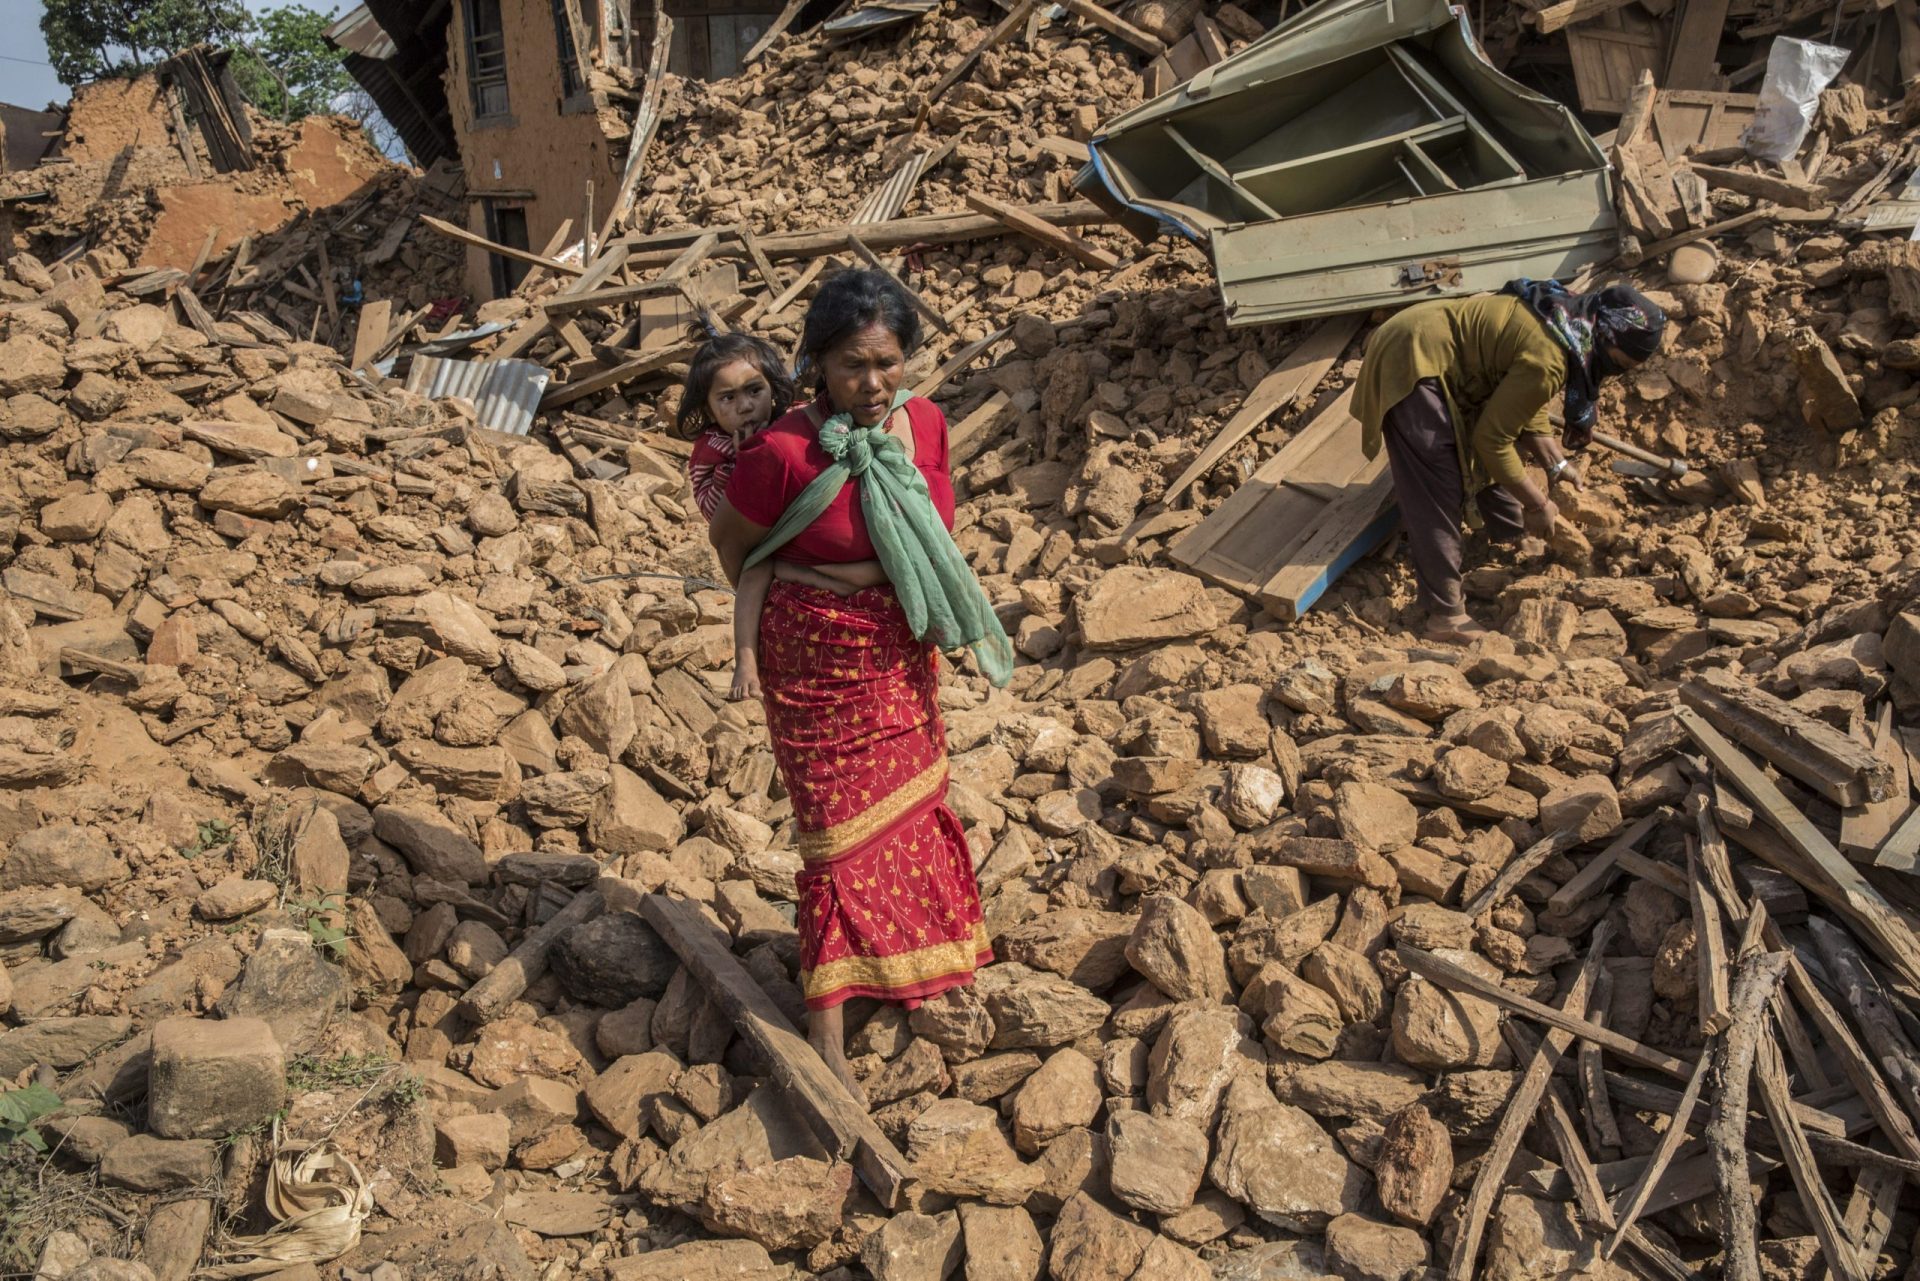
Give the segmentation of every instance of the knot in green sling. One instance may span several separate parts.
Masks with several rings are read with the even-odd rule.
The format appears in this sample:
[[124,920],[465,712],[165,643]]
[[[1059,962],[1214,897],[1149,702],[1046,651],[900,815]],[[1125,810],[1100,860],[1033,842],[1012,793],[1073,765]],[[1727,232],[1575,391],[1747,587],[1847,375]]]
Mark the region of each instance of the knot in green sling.
[[868,534],[915,637],[946,650],[970,648],[982,672],[996,688],[1007,684],[1012,670],[1012,647],[1000,622],[937,512],[924,479],[899,440],[886,429],[893,413],[913,397],[901,389],[880,422],[867,428],[854,424],[850,413],[836,413],[819,428],[818,439],[832,463],[793,501],[745,561],[744,568],[760,563],[814,522],[850,480],[857,485]]

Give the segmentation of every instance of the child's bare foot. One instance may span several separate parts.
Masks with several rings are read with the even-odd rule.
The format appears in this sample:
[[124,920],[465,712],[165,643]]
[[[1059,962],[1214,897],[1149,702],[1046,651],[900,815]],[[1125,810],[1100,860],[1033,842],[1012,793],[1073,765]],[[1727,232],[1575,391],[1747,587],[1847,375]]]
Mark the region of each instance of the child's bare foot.
[[1435,616],[1428,619],[1425,630],[1426,639],[1444,643],[1468,644],[1487,634],[1487,629],[1473,620],[1470,615],[1463,613],[1451,617]]
[[757,673],[757,662],[751,653],[743,652],[737,656],[735,672],[728,696],[734,701],[761,698],[762,692]]

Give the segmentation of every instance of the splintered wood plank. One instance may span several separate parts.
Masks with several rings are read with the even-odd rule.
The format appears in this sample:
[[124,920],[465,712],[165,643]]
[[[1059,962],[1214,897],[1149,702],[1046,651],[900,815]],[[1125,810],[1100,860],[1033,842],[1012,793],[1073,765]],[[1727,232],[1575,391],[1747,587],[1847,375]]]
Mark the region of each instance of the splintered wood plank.
[[365,305],[360,309],[349,368],[360,370],[369,366],[386,341],[391,320],[392,304],[390,300],[382,299]]
[[526,250],[498,243],[461,227],[430,216],[422,215],[419,221],[438,234],[494,255],[528,263],[559,274],[576,277],[584,274],[585,268]]
[[1683,1081],[1691,1079],[1695,1064],[1668,1055],[1581,1017],[1517,994],[1474,972],[1410,944],[1397,944],[1397,955],[1411,972],[1448,990],[1465,992],[1559,1030],[1592,1041],[1623,1059]]
[[1069,255],[1085,266],[1098,271],[1114,271],[1121,263],[1117,256],[1074,233],[1057,226],[1026,210],[978,192],[969,191],[965,202],[978,213],[997,219],[1008,227],[1042,244]]
[[[1795,856],[1792,863],[1777,866],[1845,916],[1905,981],[1920,988],[1920,944],[1902,916],[1838,851],[1750,760],[1691,707],[1680,707],[1675,712],[1719,772],[1729,779],[1780,836]],[[1765,850],[1748,845],[1764,859],[1772,862]]]
[[1067,10],[1128,43],[1150,57],[1166,52],[1167,45],[1156,36],[1137,27],[1090,0],[1060,0]]
[[1711,1055],[1704,1052],[1693,1069],[1667,1127],[1639,1179],[1613,1212],[1617,1227],[1602,1252],[1610,1259],[1645,1209],[1654,1189],[1676,1154],[1685,1135],[1704,1083]]
[[1829,1268],[1840,1281],[1866,1281],[1866,1273],[1828,1191],[1807,1138],[1793,1112],[1787,1074],[1778,1046],[1763,1039],[1759,1045],[1755,1070],[1762,1106],[1773,1128],[1803,1209],[1808,1213]]
[[1717,1084],[1713,1112],[1706,1131],[1720,1197],[1722,1235],[1726,1253],[1722,1274],[1726,1281],[1759,1281],[1757,1226],[1749,1160],[1748,1119],[1749,1084],[1757,1051],[1764,1038],[1766,1007],[1784,971],[1787,954],[1742,946],[1739,971],[1733,985],[1734,1022],[1720,1038],[1712,1055]]
[[1699,1025],[1703,1034],[1709,1036],[1722,1031],[1731,1023],[1728,986],[1730,965],[1727,953],[1720,907],[1702,868],[1695,841],[1685,840],[1688,868],[1689,897],[1695,933],[1697,1000]]
[[810,1128],[825,1148],[837,1158],[851,1160],[862,1180],[886,1208],[897,1206],[912,1167],[774,1002],[728,948],[724,931],[695,903],[651,893],[640,901],[640,915],[658,932],[701,985],[710,1001],[731,1019],[737,1031],[760,1052]]
[[1587,21],[1624,6],[1632,0],[1563,0],[1527,15],[1541,34],[1549,34],[1575,24]]
[[[1578,828],[1567,828],[1549,834],[1512,858],[1474,898],[1459,909],[1468,917],[1475,918],[1491,910],[1537,868],[1550,859],[1568,852],[1582,843]],[[1636,826],[1641,838],[1651,826],[1650,820],[1644,818]],[[1627,841],[1629,849],[1634,842]]]
[[1856,862],[1868,862],[1905,819],[1912,806],[1908,758],[1903,745],[1893,725],[1891,700],[1883,701],[1869,736],[1873,755],[1888,767],[1892,777],[1888,797],[1845,809],[1841,817],[1839,846],[1842,854]]
[[1012,326],[1007,326],[987,335],[950,356],[942,365],[914,388],[914,395],[922,397],[931,397],[952,378],[995,344],[1009,336]]
[[1288,565],[1293,550],[1307,538],[1325,506],[1370,465],[1361,448],[1361,429],[1351,412],[1353,393],[1350,387],[1301,427],[1287,443],[1203,521],[1170,547],[1171,558],[1212,581],[1249,595],[1263,587]]
[[1164,503],[1175,502],[1247,436],[1274,415],[1312,393],[1358,332],[1363,316],[1353,315],[1325,318],[1256,385],[1227,423],[1167,488]]
[[[1533,1054],[1508,1100],[1505,1111],[1479,1167],[1465,1205],[1447,1268],[1448,1281],[1465,1281],[1473,1276],[1487,1218],[1506,1182],[1507,1172],[1556,1068],[1572,1037],[1558,1029],[1548,1032]],[[1595,928],[1586,958],[1562,1000],[1562,1011],[1584,1011],[1592,984],[1601,969],[1604,953],[1613,933],[1612,925],[1604,920]]]

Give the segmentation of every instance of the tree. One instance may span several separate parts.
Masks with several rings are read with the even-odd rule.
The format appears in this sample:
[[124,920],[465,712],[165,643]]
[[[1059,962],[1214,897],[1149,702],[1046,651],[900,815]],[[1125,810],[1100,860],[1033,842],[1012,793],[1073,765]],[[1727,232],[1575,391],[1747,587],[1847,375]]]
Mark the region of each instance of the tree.
[[251,30],[252,20],[241,0],[44,0],[41,27],[57,77],[70,87],[103,77],[136,74],[180,49],[200,42],[229,43]]
[[261,110],[282,120],[341,110],[341,103],[356,87],[344,67],[342,53],[327,43],[324,33],[335,17],[332,10],[325,13],[298,3],[266,11],[260,16],[257,35],[241,47],[230,64],[243,94]]

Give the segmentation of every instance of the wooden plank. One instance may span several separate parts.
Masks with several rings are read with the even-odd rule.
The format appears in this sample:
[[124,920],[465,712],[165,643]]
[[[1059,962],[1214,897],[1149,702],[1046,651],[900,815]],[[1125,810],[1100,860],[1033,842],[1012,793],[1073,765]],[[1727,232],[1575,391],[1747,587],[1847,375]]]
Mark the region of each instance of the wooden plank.
[[[542,257],[553,259],[566,247],[573,227],[573,220],[569,218],[562,220],[540,252]],[[542,266],[534,266],[521,281],[514,292],[522,297],[530,296],[535,288],[545,276],[546,269]],[[583,244],[583,256],[586,248]]]
[[1820,720],[1722,670],[1710,668],[1680,687],[1680,700],[1721,733],[1761,755],[1775,767],[1806,784],[1814,792],[1842,808],[1888,798],[1892,792],[1893,771],[1870,748]]
[[[1476,918],[1491,910],[1537,868],[1550,859],[1568,852],[1583,842],[1576,827],[1550,833],[1509,860],[1473,900],[1458,909],[1469,918]],[[1641,825],[1641,835],[1652,825],[1643,818]]]
[[1593,856],[1563,885],[1548,900],[1549,911],[1565,913],[1604,889],[1621,868],[1619,860],[1621,853],[1633,851],[1657,825],[1671,817],[1671,810],[1662,809],[1642,817],[1620,834],[1602,850]]
[[1734,1023],[1717,1043],[1713,1056],[1718,1087],[1705,1137],[1712,1152],[1715,1181],[1720,1197],[1722,1239],[1726,1253],[1722,1274],[1724,1281],[1760,1281],[1757,1253],[1756,1217],[1748,1157],[1748,1091],[1755,1055],[1763,1038],[1765,1008],[1783,973],[1789,954],[1742,945],[1739,970],[1733,984]]
[[[1572,1038],[1561,1030],[1550,1031],[1535,1051],[1509,1097],[1497,1129],[1479,1167],[1465,1204],[1447,1267],[1448,1281],[1465,1281],[1473,1275],[1486,1220],[1506,1182],[1507,1172],[1555,1069]],[[1584,963],[1562,1000],[1563,1011],[1584,1011],[1590,988],[1601,967],[1605,948],[1611,940],[1614,927],[1604,920],[1595,928]]]
[[968,345],[948,358],[939,368],[915,386],[914,394],[923,398],[932,396],[952,378],[995,344],[1009,336],[1011,332],[1011,326],[1006,326]]
[[1039,7],[1039,0],[1020,0],[1006,16],[949,71],[930,90],[917,115],[913,132],[918,133],[924,128],[931,108],[969,72],[983,54],[1002,43],[1024,27],[1028,19]]
[[652,12],[654,31],[641,100],[636,109],[621,181],[594,242],[602,247],[610,243],[613,229],[626,215],[644,167],[645,153],[657,129],[661,114],[660,108],[675,22],[656,2]]
[[654,372],[691,357],[697,348],[697,344],[685,343],[643,355],[575,382],[551,385],[542,399],[540,408],[542,412],[563,406]]
[[1827,1264],[1839,1281],[1866,1281],[1867,1274],[1842,1223],[1840,1213],[1832,1201],[1807,1138],[1792,1110],[1787,1074],[1778,1046],[1763,1039],[1758,1048],[1755,1072],[1760,1089],[1761,1104],[1772,1125],[1802,1207],[1809,1214]]
[[788,0],[788,2],[762,34],[741,58],[741,66],[743,70],[762,55],[780,35],[786,31],[806,6],[809,0]]
[[1525,15],[1541,34],[1549,34],[1574,24],[1590,20],[1632,2],[1632,0],[1563,0]]
[[535,265],[545,270],[574,277],[584,274],[583,268],[529,251],[498,243],[468,230],[432,216],[421,215],[420,220],[428,228],[445,237],[483,250],[487,253]]
[[[1583,1115],[1595,1148],[1618,1154],[1622,1146],[1622,1139],[1606,1082],[1601,1052],[1598,1046],[1584,1040],[1579,1042],[1576,1054],[1576,1066],[1586,1104]],[[1613,975],[1604,969],[1596,979],[1586,1015],[1598,1025],[1604,1026],[1610,1015],[1613,990]]]
[[577,893],[568,904],[547,921],[527,934],[508,956],[465,992],[458,1002],[460,1012],[474,1025],[484,1024],[496,1018],[534,982],[545,974],[549,952],[561,934],[599,914],[606,904],[599,890],[588,889]]
[[1163,504],[1172,505],[1243,439],[1273,416],[1312,393],[1350,343],[1365,319],[1360,314],[1325,318],[1258,383],[1219,432],[1167,488]]
[[391,320],[392,304],[390,300],[383,299],[364,304],[359,313],[349,368],[361,371],[373,363],[376,354],[386,341]]
[[[1285,567],[1291,550],[1304,540],[1333,489],[1343,488],[1370,464],[1360,449],[1361,429],[1351,413],[1352,391],[1349,387],[1300,428],[1285,444],[1203,521],[1170,547],[1169,556],[1209,580],[1251,595]],[[1318,501],[1297,505],[1290,494],[1303,492]]]
[[1872,755],[1888,767],[1892,779],[1887,798],[1843,809],[1839,833],[1840,853],[1856,862],[1870,862],[1912,809],[1911,782],[1906,752],[1893,723],[1893,708],[1890,700],[1883,700],[1870,734]]
[[1055,135],[1041,137],[1035,145],[1042,151],[1074,164],[1086,164],[1090,158],[1090,152],[1086,144],[1076,140]]
[[992,437],[991,429],[996,426],[1011,404],[1011,397],[1004,391],[996,389],[989,398],[949,431],[949,452],[952,465],[960,465],[971,459]]
[[1517,994],[1494,982],[1410,944],[1397,944],[1399,959],[1414,973],[1448,990],[1462,991],[1555,1028],[1589,1040],[1624,1059],[1684,1081],[1691,1077],[1693,1064],[1665,1054],[1585,1019]]
[[1704,1051],[1689,1076],[1668,1125],[1640,1177],[1614,1210],[1616,1229],[1604,1248],[1603,1256],[1611,1258],[1646,1208],[1649,1198],[1680,1147],[1705,1081],[1711,1054]]
[[1666,88],[1688,90],[1718,90],[1724,87],[1718,68],[1717,55],[1731,0],[1683,0],[1683,8],[1673,41],[1671,58],[1661,84]]
[[1025,209],[1001,201],[976,191],[968,191],[965,203],[977,212],[990,217],[1042,244],[1071,256],[1085,266],[1098,271],[1112,271],[1120,265],[1120,259],[1115,255]]
[[953,326],[942,313],[928,303],[920,293],[909,285],[868,246],[861,239],[855,230],[850,229],[847,234],[848,247],[873,269],[881,272],[907,295],[917,311],[931,322],[936,329],[949,334],[954,332]]
[[[1609,1229],[1615,1226],[1616,1219],[1600,1185],[1594,1165],[1581,1140],[1567,1093],[1559,1082],[1550,1080],[1546,1092],[1544,1119],[1563,1166],[1571,1179],[1582,1217],[1595,1227]],[[1524,1036],[1516,1024],[1509,1023],[1502,1029],[1510,1035]]]
[[1891,1084],[1891,1092],[1910,1118],[1920,1123],[1920,1052],[1906,1034],[1893,1005],[1848,933],[1820,917],[1810,917],[1806,924],[1829,980],[1852,1015],[1876,1064]]
[[1289,554],[1288,564],[1255,593],[1267,611],[1289,623],[1300,618],[1347,569],[1385,542],[1399,523],[1388,461],[1384,451],[1320,513],[1308,537]]
[[1130,44],[1151,58],[1166,52],[1167,47],[1164,41],[1124,20],[1091,0],[1059,0],[1068,11]]
[[1909,925],[1877,891],[1732,743],[1690,707],[1680,707],[1675,713],[1718,770],[1741,792],[1804,865],[1799,876],[1793,867],[1780,868],[1845,916],[1906,982],[1920,988],[1920,948]]
[[1898,828],[1893,832],[1875,853],[1872,866],[1913,873],[1920,870],[1920,808],[1915,808]]
[[710,1001],[731,1019],[738,1033],[766,1059],[777,1081],[785,1088],[804,1121],[831,1155],[851,1161],[862,1180],[887,1209],[897,1206],[912,1171],[907,1160],[882,1133],[867,1113],[728,948],[724,931],[694,903],[651,893],[640,901],[640,915],[661,935],[705,991]]

